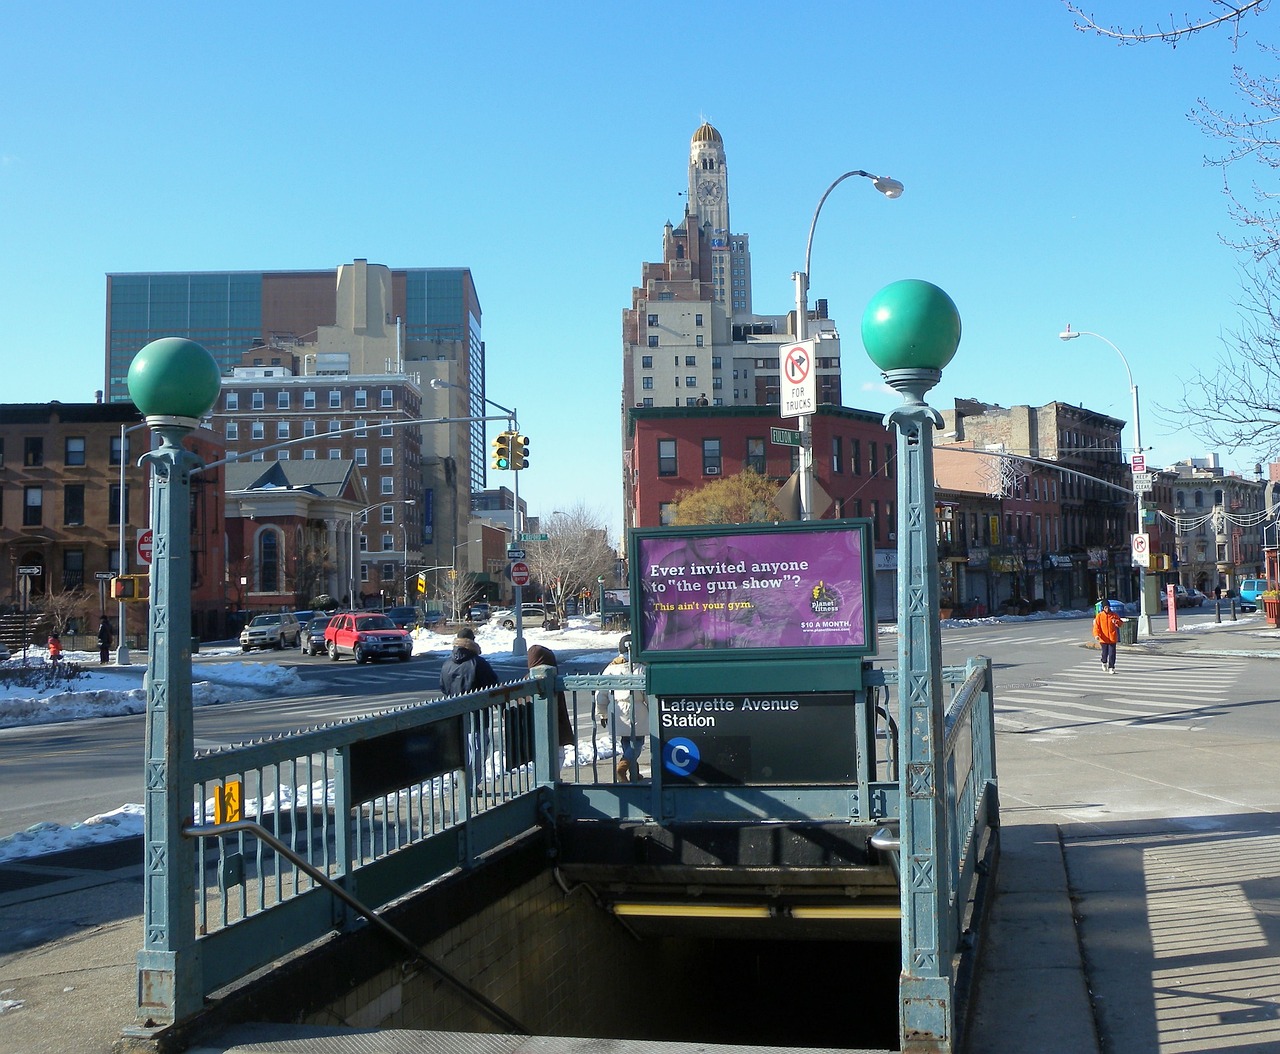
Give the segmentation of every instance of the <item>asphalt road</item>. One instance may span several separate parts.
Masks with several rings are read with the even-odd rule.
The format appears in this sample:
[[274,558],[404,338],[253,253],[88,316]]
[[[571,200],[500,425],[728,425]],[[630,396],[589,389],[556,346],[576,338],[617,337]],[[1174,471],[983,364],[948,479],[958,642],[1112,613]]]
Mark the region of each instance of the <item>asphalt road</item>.
[[[1095,651],[1084,646],[1091,638],[1087,619],[946,628],[943,633],[944,663],[958,665],[976,654],[993,658],[998,732],[1070,734],[1101,732],[1116,724],[1169,729],[1212,729],[1228,734],[1271,740],[1280,735],[1271,665],[1261,660],[1191,655],[1151,656],[1123,650],[1117,677],[1102,676]],[[0,730],[0,837],[45,820],[69,825],[127,802],[141,802],[144,716],[136,715]],[[194,715],[197,748],[238,743],[279,732],[311,726],[435,697],[442,657],[419,656],[409,663],[357,665],[290,653],[265,653],[262,659],[295,665],[309,690],[306,694],[197,708]],[[599,672],[598,650],[584,666],[575,662],[581,652],[559,651],[562,672]],[[500,677],[515,679],[525,670],[524,661],[509,655],[490,655]],[[896,636],[881,637],[879,662],[896,661]],[[1187,618],[1213,618],[1212,613],[1190,614]]]
[[[0,730],[0,838],[42,821],[69,825],[127,803],[142,801],[145,718],[142,714]],[[196,658],[196,677],[201,663],[262,661],[295,667],[309,690],[303,694],[198,707],[194,711],[195,747],[204,750],[437,698],[442,655],[419,655],[409,662],[356,664],[348,658],[335,663],[324,656],[310,657],[291,651]],[[501,680],[516,680],[528,671],[526,660],[507,654],[486,655]],[[586,665],[577,665],[583,650],[557,649],[562,672],[600,672],[599,649],[585,652],[593,657]]]

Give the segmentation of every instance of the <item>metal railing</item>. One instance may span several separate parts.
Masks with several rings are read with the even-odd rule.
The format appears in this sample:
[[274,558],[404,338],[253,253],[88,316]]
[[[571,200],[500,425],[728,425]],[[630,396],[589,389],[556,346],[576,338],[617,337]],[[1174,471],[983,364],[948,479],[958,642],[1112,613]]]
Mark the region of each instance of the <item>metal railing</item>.
[[[359,914],[332,887],[353,891],[374,910],[454,872],[476,866],[486,853],[557,818],[591,817],[654,821],[838,821],[896,826],[900,797],[899,738],[890,693],[897,671],[868,668],[856,710],[857,779],[843,786],[735,786],[732,791],[669,780],[651,754],[656,728],[634,730],[597,717],[596,692],[645,690],[644,674],[532,678],[454,698],[440,699],[249,743],[200,752],[192,761],[193,821],[184,828],[196,847],[190,904],[172,909],[194,911],[197,948],[189,949],[201,998],[334,931],[352,928]],[[957,918],[976,877],[981,829],[995,824],[993,710],[989,660],[942,671],[952,691],[946,726],[947,844],[952,916]],[[641,780],[620,779],[617,768],[623,737],[635,731],[642,737]],[[574,744],[561,747],[555,691],[564,691]]]

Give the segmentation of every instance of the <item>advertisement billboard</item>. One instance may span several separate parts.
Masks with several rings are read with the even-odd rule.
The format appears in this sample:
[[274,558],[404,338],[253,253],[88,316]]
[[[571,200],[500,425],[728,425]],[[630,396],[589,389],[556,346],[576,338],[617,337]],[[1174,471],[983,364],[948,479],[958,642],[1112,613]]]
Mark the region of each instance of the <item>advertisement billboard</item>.
[[802,654],[814,648],[850,656],[876,653],[869,520],[839,520],[787,524],[640,530],[633,532],[631,558],[632,593],[640,609],[633,613],[640,660],[723,658],[725,650],[775,653],[787,649]]

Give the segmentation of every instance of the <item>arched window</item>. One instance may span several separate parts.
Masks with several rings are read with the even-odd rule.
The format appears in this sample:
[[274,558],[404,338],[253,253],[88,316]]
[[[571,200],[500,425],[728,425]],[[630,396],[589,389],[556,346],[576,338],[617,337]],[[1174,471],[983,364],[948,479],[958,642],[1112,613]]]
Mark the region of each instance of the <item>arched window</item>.
[[1203,508],[1204,502],[1204,496],[1202,491],[1198,490],[1194,494],[1194,506],[1197,508]]
[[279,592],[281,579],[280,568],[280,538],[277,530],[266,528],[260,532],[258,539],[257,566],[260,592]]

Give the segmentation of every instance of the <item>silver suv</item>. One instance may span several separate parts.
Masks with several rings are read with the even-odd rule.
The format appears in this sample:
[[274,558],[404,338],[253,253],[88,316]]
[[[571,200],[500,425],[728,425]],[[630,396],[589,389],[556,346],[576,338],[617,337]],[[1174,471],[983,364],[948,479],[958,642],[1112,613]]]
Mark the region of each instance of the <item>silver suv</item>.
[[[547,620],[547,614],[543,605],[525,604],[521,606],[521,616],[522,628],[533,627],[543,628]],[[502,628],[509,629],[515,628],[515,616],[514,609],[495,612],[492,617]]]
[[279,650],[285,647],[298,647],[301,633],[301,625],[293,614],[288,612],[257,615],[240,633],[240,644],[243,652],[247,652],[254,648],[269,648]]

